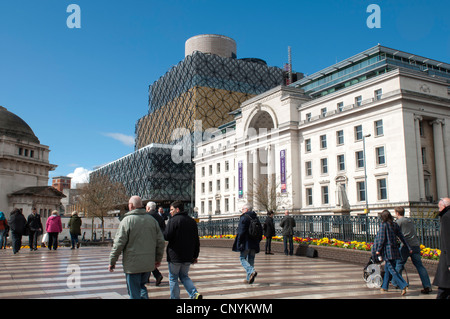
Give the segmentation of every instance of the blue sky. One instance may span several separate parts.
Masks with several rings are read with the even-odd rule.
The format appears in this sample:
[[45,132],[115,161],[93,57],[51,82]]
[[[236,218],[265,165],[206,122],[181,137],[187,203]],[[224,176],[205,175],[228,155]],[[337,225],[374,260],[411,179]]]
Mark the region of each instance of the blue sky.
[[[206,33],[223,34],[237,41],[237,58],[254,57],[266,60],[268,65],[282,67],[287,61],[287,47],[291,46],[294,71],[310,74],[378,44],[448,63],[450,59],[450,4],[449,0],[409,1],[354,0],[338,1],[258,1],[240,0],[219,1],[85,0],[0,0],[0,104],[26,121],[43,144],[51,147],[50,162],[59,166],[49,176],[68,175],[108,163],[132,152],[135,124],[148,110],[148,86],[184,58],[184,43],[189,37]],[[81,9],[81,29],[68,28],[66,22],[70,14],[66,11],[69,4],[77,4]],[[368,28],[366,21],[370,14],[365,11],[369,4],[377,4],[381,10],[381,28]]]

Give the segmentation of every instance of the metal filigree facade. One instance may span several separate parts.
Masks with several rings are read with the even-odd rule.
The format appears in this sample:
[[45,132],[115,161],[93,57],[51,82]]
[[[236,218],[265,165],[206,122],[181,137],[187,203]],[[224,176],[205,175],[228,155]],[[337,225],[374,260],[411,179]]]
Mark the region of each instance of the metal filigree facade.
[[136,128],[136,150],[152,143],[172,143],[172,134],[178,128],[185,128],[193,133],[194,121],[201,121],[203,130],[210,128],[215,128],[233,120],[233,117],[228,113],[238,109],[241,103],[284,82],[284,74],[282,69],[268,66],[259,59],[242,59],[226,58],[215,55],[196,52],[187,57],[149,87],[149,113],[137,121]]

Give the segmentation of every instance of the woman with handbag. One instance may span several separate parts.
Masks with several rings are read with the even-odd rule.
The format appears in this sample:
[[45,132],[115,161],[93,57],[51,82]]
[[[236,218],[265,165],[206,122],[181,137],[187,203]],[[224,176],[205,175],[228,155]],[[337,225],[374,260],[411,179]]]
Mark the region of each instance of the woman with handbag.
[[396,263],[401,257],[397,238],[407,247],[409,252],[412,253],[412,250],[403,235],[398,224],[394,223],[394,219],[388,210],[384,210],[381,214],[382,223],[381,224],[374,243],[376,254],[377,256],[381,256],[385,262],[385,273],[382,286],[380,291],[388,291],[390,276],[392,276],[392,282],[400,288],[402,297],[407,291],[408,284],[395,269]]

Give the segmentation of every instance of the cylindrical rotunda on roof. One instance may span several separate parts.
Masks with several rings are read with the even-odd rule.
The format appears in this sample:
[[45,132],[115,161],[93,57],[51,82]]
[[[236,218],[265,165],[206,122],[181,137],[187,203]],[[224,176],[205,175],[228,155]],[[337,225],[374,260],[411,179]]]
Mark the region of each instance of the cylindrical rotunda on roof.
[[204,53],[210,54],[214,54],[223,57],[232,58],[236,58],[236,42],[232,39],[226,36],[214,34],[205,34],[192,37],[187,40],[185,44],[185,57],[197,51]]

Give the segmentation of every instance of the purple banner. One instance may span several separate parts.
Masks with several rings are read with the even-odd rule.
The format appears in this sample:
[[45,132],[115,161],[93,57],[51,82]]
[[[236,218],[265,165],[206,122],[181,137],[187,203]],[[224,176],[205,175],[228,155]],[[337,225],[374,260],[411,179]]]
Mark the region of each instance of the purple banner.
[[282,193],[286,193],[287,189],[286,188],[286,150],[281,150],[280,153],[280,169],[281,187],[281,191]]
[[243,161],[239,161],[238,164],[238,196],[239,198],[243,198]]

